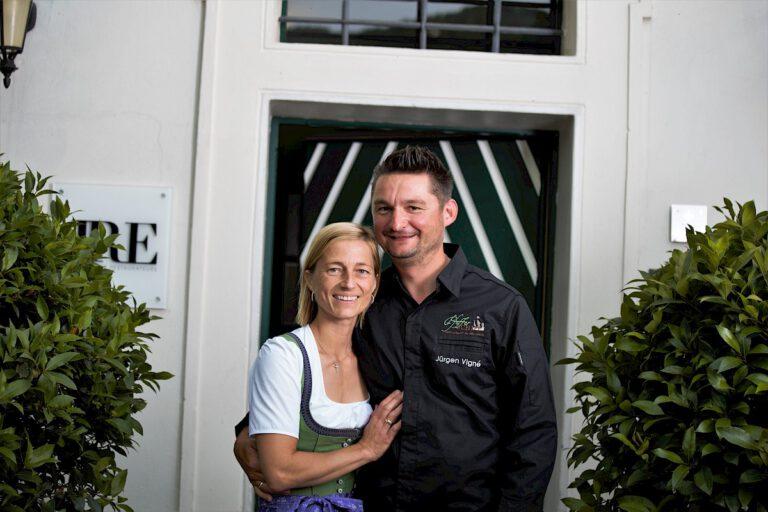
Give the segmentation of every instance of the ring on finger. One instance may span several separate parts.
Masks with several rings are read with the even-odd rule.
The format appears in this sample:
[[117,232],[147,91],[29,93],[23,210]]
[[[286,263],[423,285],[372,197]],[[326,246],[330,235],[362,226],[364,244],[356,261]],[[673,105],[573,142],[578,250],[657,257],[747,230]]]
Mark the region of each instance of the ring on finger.
[[256,484],[257,489],[261,489],[263,486],[265,482],[260,480],[258,481],[257,482],[257,486]]
[[386,423],[391,427],[393,425],[393,421],[391,419],[387,418],[384,419],[385,423]]

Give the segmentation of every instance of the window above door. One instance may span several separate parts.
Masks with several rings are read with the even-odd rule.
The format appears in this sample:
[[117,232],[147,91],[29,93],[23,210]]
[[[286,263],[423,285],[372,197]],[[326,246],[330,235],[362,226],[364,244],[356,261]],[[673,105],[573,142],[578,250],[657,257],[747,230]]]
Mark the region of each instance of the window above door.
[[281,42],[358,46],[368,46],[485,52],[560,55],[562,43],[563,0],[370,0],[283,0],[282,16],[279,17]]

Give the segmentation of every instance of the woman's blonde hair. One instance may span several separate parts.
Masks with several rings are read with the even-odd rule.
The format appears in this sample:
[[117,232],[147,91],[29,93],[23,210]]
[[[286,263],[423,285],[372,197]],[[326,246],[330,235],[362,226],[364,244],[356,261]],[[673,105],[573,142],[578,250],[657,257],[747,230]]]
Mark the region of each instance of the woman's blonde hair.
[[[374,293],[378,290],[381,267],[381,262],[376,241],[372,231],[364,226],[349,222],[339,222],[330,224],[322,228],[311,242],[301,271],[298,310],[295,320],[300,325],[307,325],[314,319],[317,313],[317,305],[313,300],[306,270],[313,272],[317,263],[325,252],[330,243],[339,240],[359,240],[367,243],[370,248],[373,261],[373,270],[376,281]],[[361,325],[365,310],[358,317],[358,325]]]

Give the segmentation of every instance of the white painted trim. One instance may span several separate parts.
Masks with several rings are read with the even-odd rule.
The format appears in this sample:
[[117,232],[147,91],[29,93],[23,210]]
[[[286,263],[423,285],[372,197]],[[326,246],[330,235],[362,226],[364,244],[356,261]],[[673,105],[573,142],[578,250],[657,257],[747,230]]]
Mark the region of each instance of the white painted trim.
[[643,233],[636,225],[638,219],[643,218],[643,207],[645,200],[648,157],[651,48],[651,32],[652,4],[650,0],[641,0],[628,4],[629,32],[628,40],[627,91],[626,173],[624,207],[624,216],[622,285],[639,276],[637,272]]
[[198,473],[197,447],[198,441],[201,369],[202,333],[206,318],[205,312],[206,265],[208,260],[209,204],[211,192],[210,179],[214,141],[213,113],[215,70],[216,61],[215,57],[218,10],[218,2],[205,2],[204,7],[204,24],[201,64],[196,143],[196,154],[192,187],[189,270],[188,278],[185,356],[184,363],[183,406],[181,432],[181,455],[179,481],[179,509],[196,512],[195,480]]
[[534,187],[537,195],[540,195],[541,183],[541,178],[540,171],[534,157],[533,156],[527,141],[522,139],[515,142],[521,154],[525,166]]
[[522,224],[516,212],[516,210],[509,193],[489,144],[487,140],[478,140],[477,143],[497,193],[506,217],[511,228],[520,250],[527,269],[534,285],[538,282],[538,276],[537,261],[526,235]]
[[304,187],[305,192],[323,155],[326,148],[327,144],[323,142],[319,142],[315,147],[312,154],[310,159],[303,173]]
[[449,169],[453,177],[457,189],[461,198],[468,217],[490,272],[499,279],[504,280],[504,275],[500,268],[491,244],[468,187],[464,179],[462,171],[451,146],[450,142],[443,140],[439,143],[444,155]]
[[[354,214],[352,222],[360,224],[365,216],[366,211],[369,209],[371,200],[371,188],[372,180],[370,180],[366,188],[363,196]],[[381,164],[387,156],[397,148],[398,143],[395,141],[389,141],[383,152],[381,157],[378,163]]]
[[361,142],[353,142],[343,162],[340,170],[336,178],[328,195],[325,200],[305,245],[302,249],[300,257],[300,262],[302,269],[304,266],[305,258],[311,242],[315,237],[321,228],[325,226],[328,219],[334,207],[351,169],[357,157],[362,146]]
[[[262,115],[259,131],[259,144],[269,144],[272,115],[269,106],[272,102],[281,101],[312,102],[330,105],[349,104],[376,107],[395,107],[426,108],[455,111],[484,111],[515,114],[543,114],[573,117],[573,151],[570,217],[570,239],[567,283],[553,283],[567,293],[567,310],[552,319],[564,321],[566,340],[575,339],[578,331],[581,259],[581,242],[583,195],[582,187],[584,167],[585,121],[585,107],[579,104],[557,103],[539,103],[491,102],[472,100],[452,100],[450,109],[445,108],[445,102],[439,99],[376,95],[334,94],[312,91],[265,89],[261,93]],[[261,274],[253,272],[251,284],[250,361],[254,358],[258,349],[259,327],[261,323]],[[264,242],[264,217],[255,219],[257,232],[254,236],[254,268],[263,266]],[[572,434],[578,427],[573,418],[565,417],[558,432],[562,458],[570,447]],[[573,384],[573,367],[569,366],[563,369],[565,377],[560,392],[565,399],[565,408],[574,406],[573,393],[569,390]],[[572,474],[565,466],[556,483],[559,496],[568,496]],[[252,508],[252,495],[250,483],[243,477],[243,494],[246,498],[241,512],[250,512]],[[269,164],[267,152],[262,152],[256,171],[260,174],[267,173]],[[569,343],[567,356],[575,355],[574,348]],[[259,197],[260,203],[266,203],[266,197]],[[559,503],[557,511],[566,509]],[[193,231],[197,230],[193,224]]]
[[[265,148],[257,154],[255,200],[258,206],[253,213],[253,239],[251,249],[252,259],[251,274],[247,280],[252,283],[250,294],[250,319],[247,329],[249,336],[248,351],[250,356],[243,363],[246,376],[251,363],[256,359],[261,343],[261,329],[263,302],[263,271],[267,248],[265,242],[267,237],[266,228],[268,197],[269,162],[270,154],[268,149],[270,145],[272,114],[269,100],[262,95],[259,106],[258,141],[258,148]],[[255,505],[255,496],[249,480],[243,474],[243,505],[242,512],[253,512]],[[247,411],[247,403],[243,408]]]
[[[586,111],[581,107],[574,116],[573,134],[572,171],[570,194],[571,207],[570,214],[570,247],[567,292],[566,340],[561,340],[566,343],[566,357],[577,357],[577,351],[571,340],[575,340],[579,333],[579,320],[581,312],[581,273],[583,246],[581,233],[585,228],[582,222],[583,200],[584,192],[583,187],[585,163],[585,137]],[[558,425],[562,461],[572,445],[572,435],[581,428],[575,416],[563,412]],[[563,368],[564,380],[561,392],[564,398],[565,410],[575,405],[575,396],[571,389],[574,383],[575,368],[572,364]],[[572,491],[568,488],[575,474],[564,464],[560,472],[560,480],[558,484],[560,497],[568,496]],[[564,512],[568,509],[558,500],[558,510]]]
[[342,94],[310,89],[286,89],[262,88],[260,93],[271,101],[285,101],[306,102],[330,105],[343,104],[382,107],[405,107],[413,109],[430,109],[442,111],[483,111],[513,114],[543,114],[563,116],[574,116],[583,109],[583,105],[576,103],[551,102],[543,101],[498,101],[479,99],[471,99],[459,100],[452,97],[450,107],[446,106],[445,99],[434,95],[427,97],[399,96],[385,93],[377,94],[360,94],[352,92],[346,92]]

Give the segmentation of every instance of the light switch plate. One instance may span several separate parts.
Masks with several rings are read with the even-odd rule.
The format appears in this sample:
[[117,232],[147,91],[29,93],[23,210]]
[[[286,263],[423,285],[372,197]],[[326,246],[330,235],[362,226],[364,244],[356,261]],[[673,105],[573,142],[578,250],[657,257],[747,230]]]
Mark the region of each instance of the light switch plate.
[[690,225],[697,231],[704,231],[707,225],[707,215],[708,209],[706,205],[673,205],[671,207],[670,238],[671,242],[687,242],[685,231],[687,226]]

